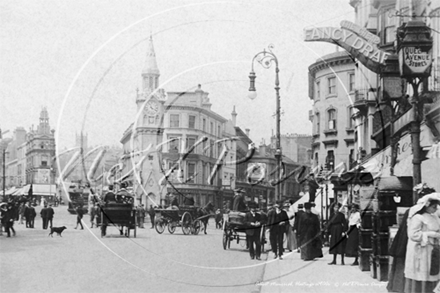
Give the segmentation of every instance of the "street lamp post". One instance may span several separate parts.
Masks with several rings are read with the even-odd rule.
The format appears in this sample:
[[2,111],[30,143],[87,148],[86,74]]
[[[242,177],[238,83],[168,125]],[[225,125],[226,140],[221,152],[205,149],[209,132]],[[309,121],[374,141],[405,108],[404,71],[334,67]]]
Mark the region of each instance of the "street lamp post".
[[251,71],[249,76],[250,80],[249,96],[248,96],[251,100],[255,99],[257,95],[256,91],[255,84],[256,75],[254,71],[254,61],[257,60],[263,67],[267,69],[271,67],[272,63],[275,63],[275,79],[276,101],[276,145],[275,156],[277,164],[276,172],[277,180],[275,181],[276,187],[276,191],[275,198],[279,200],[281,197],[281,179],[282,159],[282,155],[280,139],[280,100],[279,89],[280,91],[279,82],[279,73],[278,60],[274,53],[271,52],[272,46],[269,46],[269,51],[264,50],[255,55],[253,59],[252,58]]
[[[413,89],[413,94],[410,100],[412,106],[411,129],[410,128],[413,154],[413,185],[421,184],[421,168],[422,152],[420,144],[420,125],[423,114],[423,104],[425,101],[419,97],[419,86],[425,78],[429,77],[431,73],[433,40],[431,33],[431,29],[422,21],[412,19],[397,29],[397,49],[399,61],[399,69],[401,77],[405,78],[411,85]],[[415,190],[413,193],[413,203],[415,204],[418,199],[418,195]]]

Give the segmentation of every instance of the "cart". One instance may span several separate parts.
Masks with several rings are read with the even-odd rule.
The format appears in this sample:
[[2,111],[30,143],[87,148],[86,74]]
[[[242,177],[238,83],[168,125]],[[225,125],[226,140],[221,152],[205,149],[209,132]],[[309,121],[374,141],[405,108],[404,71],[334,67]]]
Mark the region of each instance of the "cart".
[[[233,211],[231,211],[227,214],[223,214],[223,236],[222,240],[224,250],[230,249],[230,245],[232,241],[236,240],[238,245],[243,240],[247,249],[248,247],[246,235],[246,229],[249,229],[250,226],[244,222],[244,217],[245,213]],[[260,238],[261,248],[261,252],[264,252],[264,246],[266,242],[265,232],[266,226],[264,223],[261,228]]]
[[158,233],[161,234],[165,231],[166,226],[169,232],[169,233],[173,234],[177,227],[181,227],[183,234],[187,235],[191,234],[196,235],[198,234],[201,228],[201,222],[198,216],[198,208],[193,206],[182,206],[177,209],[156,209],[155,222],[155,228]]
[[124,227],[125,229],[125,236],[130,238],[130,231],[133,230],[133,235],[136,239],[136,210],[134,207],[134,196],[128,193],[124,193],[122,194],[116,194],[115,200],[114,202],[100,203],[100,215],[98,225],[102,226],[101,227],[101,237],[107,236],[106,235],[107,226],[116,226],[120,231],[120,235],[124,235]]

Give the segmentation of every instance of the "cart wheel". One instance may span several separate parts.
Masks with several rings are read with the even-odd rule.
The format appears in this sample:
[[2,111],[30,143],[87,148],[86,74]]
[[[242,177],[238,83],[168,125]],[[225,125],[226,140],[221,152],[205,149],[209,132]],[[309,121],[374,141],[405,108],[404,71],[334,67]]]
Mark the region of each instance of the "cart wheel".
[[190,234],[191,230],[192,220],[191,214],[190,214],[187,212],[186,212],[182,215],[181,224],[183,233],[186,235]]
[[193,233],[194,235],[198,235],[200,231],[201,227],[201,223],[200,220],[195,220],[193,224]]
[[168,224],[168,230],[170,234],[173,234],[175,232],[176,228],[176,223],[172,222]]
[[158,233],[161,234],[163,233],[165,229],[165,225],[166,225],[163,220],[157,220],[155,224],[155,228]]

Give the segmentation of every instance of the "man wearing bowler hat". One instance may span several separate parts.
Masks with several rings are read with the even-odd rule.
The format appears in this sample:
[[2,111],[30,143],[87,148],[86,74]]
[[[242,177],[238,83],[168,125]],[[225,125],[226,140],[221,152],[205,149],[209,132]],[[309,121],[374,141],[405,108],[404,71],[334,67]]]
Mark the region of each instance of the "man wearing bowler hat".
[[[247,236],[250,255],[250,258],[260,260],[261,250],[261,244],[260,240],[261,230],[261,215],[256,212],[257,204],[254,202],[249,202],[248,205],[250,211],[246,213],[245,219],[245,223],[248,225],[248,229],[246,229],[246,234]],[[255,243],[255,248],[253,247]]]
[[233,201],[233,210],[236,211],[242,212],[246,212],[247,208],[245,203],[243,194],[244,192],[242,188],[238,188],[234,190],[235,195]]

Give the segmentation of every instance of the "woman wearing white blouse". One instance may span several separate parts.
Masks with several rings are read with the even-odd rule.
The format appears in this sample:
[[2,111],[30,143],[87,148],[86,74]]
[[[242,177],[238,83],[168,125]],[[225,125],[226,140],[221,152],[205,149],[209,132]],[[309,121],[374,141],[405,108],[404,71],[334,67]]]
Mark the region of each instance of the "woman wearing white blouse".
[[355,257],[355,260],[352,265],[354,266],[359,264],[358,261],[358,256],[359,236],[359,232],[358,230],[361,224],[361,218],[359,210],[359,206],[356,204],[352,204],[351,207],[348,223],[348,230],[346,234],[348,239],[347,240],[345,255],[348,257]]
[[440,220],[436,212],[438,204],[440,203],[440,193],[433,193],[426,195],[420,199],[415,206],[410,208],[408,222],[408,239],[406,255],[405,269],[404,274],[406,279],[405,292],[432,292],[434,288],[437,284],[440,278],[440,264],[439,256],[433,258],[433,253],[434,248],[438,249],[440,234]]

